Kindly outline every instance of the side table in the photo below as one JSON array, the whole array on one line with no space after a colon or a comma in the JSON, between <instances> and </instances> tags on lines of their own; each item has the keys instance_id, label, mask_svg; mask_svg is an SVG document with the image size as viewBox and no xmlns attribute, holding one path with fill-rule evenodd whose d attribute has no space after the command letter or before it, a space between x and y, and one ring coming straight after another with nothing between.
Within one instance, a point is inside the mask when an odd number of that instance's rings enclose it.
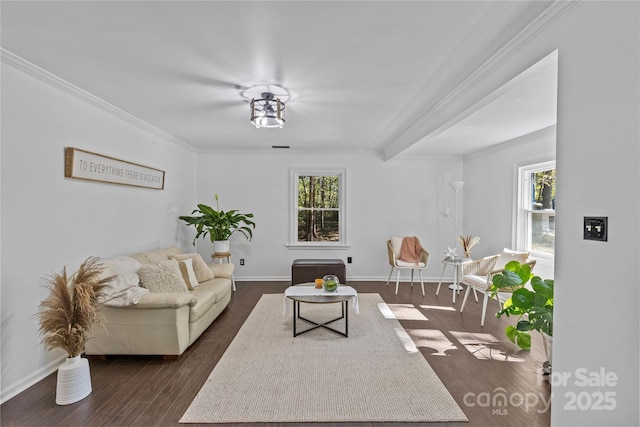
<instances>
[{"instance_id":1,"label":"side table","mask_svg":"<svg viewBox=\"0 0 640 427\"><path fill-rule=\"evenodd\" d=\"M436 297L438 295L442 282L443 277L447 266L452 266L454 271L453 282L449 287L452 291L453 297L453 304L455 304L456 297L456 293L458 293L464 288L459 284L459 280L462 275L462 269L463 265L472 262L473 260L466 258L459 258L458 257L451 259L452 258L446 259L448 258L442 259L443 267L436 293Z\"/></svg>"},{"instance_id":2,"label":"side table","mask_svg":"<svg viewBox=\"0 0 640 427\"><path fill-rule=\"evenodd\" d=\"M221 264L222 264L224 259L226 259L227 263L231 263L230 259L231 255L231 252L216 252L211 255L212 259L213 257L213 261L215 264L218 260L220 265ZM234 276L232 272L231 278L233 291L236 291Z\"/></svg>"}]
</instances>

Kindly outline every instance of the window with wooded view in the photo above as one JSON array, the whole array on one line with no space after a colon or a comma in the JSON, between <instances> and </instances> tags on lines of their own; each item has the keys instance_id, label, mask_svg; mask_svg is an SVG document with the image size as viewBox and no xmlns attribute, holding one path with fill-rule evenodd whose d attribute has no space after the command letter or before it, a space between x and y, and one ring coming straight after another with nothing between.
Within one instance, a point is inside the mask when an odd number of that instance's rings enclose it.
<instances>
[{"instance_id":1,"label":"window with wooded view","mask_svg":"<svg viewBox=\"0 0 640 427\"><path fill-rule=\"evenodd\" d=\"M539 255L544 254L553 256L555 247L555 211L556 189L556 176L555 161L520 167L520 187L522 206L518 216L518 248L535 252Z\"/></svg>"},{"instance_id":2,"label":"window with wooded view","mask_svg":"<svg viewBox=\"0 0 640 427\"><path fill-rule=\"evenodd\" d=\"M297 242L340 242L340 176L305 176L299 175L297 179Z\"/></svg>"}]
</instances>

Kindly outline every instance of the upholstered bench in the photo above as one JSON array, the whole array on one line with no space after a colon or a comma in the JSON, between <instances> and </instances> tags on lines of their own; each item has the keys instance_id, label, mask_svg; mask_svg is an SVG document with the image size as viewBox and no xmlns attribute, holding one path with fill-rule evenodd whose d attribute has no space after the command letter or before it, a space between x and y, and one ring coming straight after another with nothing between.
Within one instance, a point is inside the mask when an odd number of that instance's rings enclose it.
<instances>
[{"instance_id":1,"label":"upholstered bench","mask_svg":"<svg viewBox=\"0 0 640 427\"><path fill-rule=\"evenodd\" d=\"M337 276L341 284L346 284L346 274L344 261L340 259L297 259L292 262L291 284L294 285L301 283L312 282L317 278L321 278L325 275L331 274Z\"/></svg>"}]
</instances>

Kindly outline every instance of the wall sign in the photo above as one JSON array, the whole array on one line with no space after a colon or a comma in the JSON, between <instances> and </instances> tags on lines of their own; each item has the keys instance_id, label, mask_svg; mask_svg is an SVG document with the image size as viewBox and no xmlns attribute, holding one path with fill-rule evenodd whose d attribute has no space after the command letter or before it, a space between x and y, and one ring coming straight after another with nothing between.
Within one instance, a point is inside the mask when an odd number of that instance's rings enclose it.
<instances>
[{"instance_id":1,"label":"wall sign","mask_svg":"<svg viewBox=\"0 0 640 427\"><path fill-rule=\"evenodd\" d=\"M86 180L142 187L162 190L164 186L165 171L160 170L99 154L71 147L65 147L65 177Z\"/></svg>"}]
</instances>

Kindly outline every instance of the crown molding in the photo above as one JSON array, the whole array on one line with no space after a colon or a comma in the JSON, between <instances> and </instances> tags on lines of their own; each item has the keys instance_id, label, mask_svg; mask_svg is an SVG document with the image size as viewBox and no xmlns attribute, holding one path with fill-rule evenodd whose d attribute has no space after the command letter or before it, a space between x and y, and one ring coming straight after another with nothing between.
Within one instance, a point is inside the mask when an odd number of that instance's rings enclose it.
<instances>
[{"instance_id":1,"label":"crown molding","mask_svg":"<svg viewBox=\"0 0 640 427\"><path fill-rule=\"evenodd\" d=\"M487 58L467 76L462 78L452 89L425 110L420 112L408 125L395 136L386 141L387 146L384 150L384 156L387 161L392 159L417 142L439 128L440 117L441 111L450 111L455 110L464 111L470 107L470 100L465 98L470 89L481 85L484 80L526 47L533 40L555 22L581 4L585 0L555 0L508 40L496 49L494 44L475 57Z\"/></svg>"},{"instance_id":2,"label":"crown molding","mask_svg":"<svg viewBox=\"0 0 640 427\"><path fill-rule=\"evenodd\" d=\"M81 100L95 106L112 115L140 129L151 133L169 142L191 151L196 152L198 151L195 147L167 133L131 114L84 90L36 65L13 53L5 49L0 47L0 61L24 73L36 78Z\"/></svg>"}]
</instances>

